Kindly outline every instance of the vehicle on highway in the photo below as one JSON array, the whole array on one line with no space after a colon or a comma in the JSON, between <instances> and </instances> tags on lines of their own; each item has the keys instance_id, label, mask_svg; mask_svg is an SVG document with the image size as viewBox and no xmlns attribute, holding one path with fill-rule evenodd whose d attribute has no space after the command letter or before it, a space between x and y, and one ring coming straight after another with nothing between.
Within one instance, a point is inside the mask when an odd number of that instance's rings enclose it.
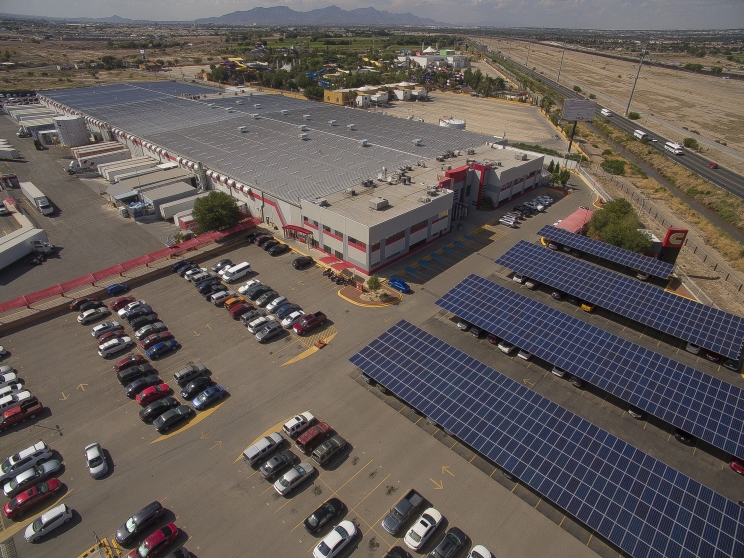
<instances>
[{"instance_id":1,"label":"vehicle on highway","mask_svg":"<svg viewBox=\"0 0 744 558\"><path fill-rule=\"evenodd\" d=\"M229 267L233 265L233 261L228 258L226 259L222 259L217 262L213 265L212 265L210 269L214 272L218 272L223 269L227 267Z\"/></svg>"},{"instance_id":2,"label":"vehicle on highway","mask_svg":"<svg viewBox=\"0 0 744 558\"><path fill-rule=\"evenodd\" d=\"M173 378L180 387L183 387L193 380L200 376L206 375L207 371L206 365L201 364L191 364L173 374Z\"/></svg>"},{"instance_id":3,"label":"vehicle on highway","mask_svg":"<svg viewBox=\"0 0 744 558\"><path fill-rule=\"evenodd\" d=\"M308 462L303 462L293 467L274 483L274 487L277 493L281 495L286 496L300 484L309 478L315 471L313 465Z\"/></svg>"},{"instance_id":4,"label":"vehicle on highway","mask_svg":"<svg viewBox=\"0 0 744 558\"><path fill-rule=\"evenodd\" d=\"M241 295L245 294L248 290L261 284L260 280L254 279L248 281L240 287L239 287L238 291Z\"/></svg>"},{"instance_id":5,"label":"vehicle on highway","mask_svg":"<svg viewBox=\"0 0 744 558\"><path fill-rule=\"evenodd\" d=\"M180 396L184 399L189 400L194 398L198 394L207 388L212 382L211 378L207 376L198 376L181 389Z\"/></svg>"},{"instance_id":6,"label":"vehicle on highway","mask_svg":"<svg viewBox=\"0 0 744 558\"><path fill-rule=\"evenodd\" d=\"M125 297L116 298L110 306L111 310L116 311L121 318L126 312L139 306L143 306L147 304L144 300L137 300L136 297L130 296Z\"/></svg>"},{"instance_id":7,"label":"vehicle on highway","mask_svg":"<svg viewBox=\"0 0 744 558\"><path fill-rule=\"evenodd\" d=\"M170 523L160 528L145 538L141 544L121 558L154 558L161 555L179 536L179 531L177 527L174 523Z\"/></svg>"},{"instance_id":8,"label":"vehicle on highway","mask_svg":"<svg viewBox=\"0 0 744 558\"><path fill-rule=\"evenodd\" d=\"M173 397L165 397L151 403L139 411L139 418L146 423L151 422L163 413L180 405L179 401Z\"/></svg>"},{"instance_id":9,"label":"vehicle on highway","mask_svg":"<svg viewBox=\"0 0 744 558\"><path fill-rule=\"evenodd\" d=\"M113 367L114 371L119 372L124 370L127 368L140 364L145 364L147 361L142 355L138 354L133 354L135 355L130 355L118 361Z\"/></svg>"},{"instance_id":10,"label":"vehicle on highway","mask_svg":"<svg viewBox=\"0 0 744 558\"><path fill-rule=\"evenodd\" d=\"M260 343L265 343L274 338L284 333L284 330L280 322L275 321L268 324L255 335L256 340Z\"/></svg>"},{"instance_id":11,"label":"vehicle on highway","mask_svg":"<svg viewBox=\"0 0 744 558\"><path fill-rule=\"evenodd\" d=\"M117 337L98 346L98 355L104 358L108 358L119 352L126 350L135 344L130 337L126 336L121 337Z\"/></svg>"},{"instance_id":12,"label":"vehicle on highway","mask_svg":"<svg viewBox=\"0 0 744 558\"><path fill-rule=\"evenodd\" d=\"M114 321L110 322L104 322L93 327L91 331L91 335L97 339L104 334L110 331L121 329L123 330L123 326L119 322Z\"/></svg>"},{"instance_id":13,"label":"vehicle on highway","mask_svg":"<svg viewBox=\"0 0 744 558\"><path fill-rule=\"evenodd\" d=\"M143 326L135 331L135 336L138 340L142 340L151 335L162 332L167 330L167 328L163 322L158 321L147 325Z\"/></svg>"},{"instance_id":14,"label":"vehicle on highway","mask_svg":"<svg viewBox=\"0 0 744 558\"><path fill-rule=\"evenodd\" d=\"M105 456L99 443L95 442L85 447L85 456L87 467L92 478L99 478L108 472L108 465Z\"/></svg>"},{"instance_id":15,"label":"vehicle on highway","mask_svg":"<svg viewBox=\"0 0 744 558\"><path fill-rule=\"evenodd\" d=\"M118 372L117 373L117 379L121 385L126 385L141 377L143 377L155 371L150 363L146 362L144 363L130 366Z\"/></svg>"},{"instance_id":16,"label":"vehicle on highway","mask_svg":"<svg viewBox=\"0 0 744 558\"><path fill-rule=\"evenodd\" d=\"M335 497L328 500L310 514L303 522L303 526L308 533L314 534L321 530L327 523L342 512L346 508L342 501Z\"/></svg>"},{"instance_id":17,"label":"vehicle on highway","mask_svg":"<svg viewBox=\"0 0 744 558\"><path fill-rule=\"evenodd\" d=\"M265 480L271 480L286 467L294 463L297 458L290 450L285 450L274 455L259 467L259 473Z\"/></svg>"},{"instance_id":18,"label":"vehicle on highway","mask_svg":"<svg viewBox=\"0 0 744 558\"><path fill-rule=\"evenodd\" d=\"M409 285L401 279L390 279L387 284L391 287L403 293L407 293L411 290Z\"/></svg>"},{"instance_id":19,"label":"vehicle on highway","mask_svg":"<svg viewBox=\"0 0 744 558\"><path fill-rule=\"evenodd\" d=\"M719 167L719 165L717 163L713 162L708 162L707 165L710 169L718 169Z\"/></svg>"},{"instance_id":20,"label":"vehicle on highway","mask_svg":"<svg viewBox=\"0 0 744 558\"><path fill-rule=\"evenodd\" d=\"M442 521L442 515L434 508L429 508L423 512L421 516L405 535L404 542L408 547L415 551L421 549L434 532Z\"/></svg>"},{"instance_id":21,"label":"vehicle on highway","mask_svg":"<svg viewBox=\"0 0 744 558\"><path fill-rule=\"evenodd\" d=\"M286 244L282 243L278 243L267 250L268 254L273 257L275 257L290 251L290 247Z\"/></svg>"},{"instance_id":22,"label":"vehicle on highway","mask_svg":"<svg viewBox=\"0 0 744 558\"><path fill-rule=\"evenodd\" d=\"M3 487L3 492L7 498L13 497L30 487L60 471L62 467L61 463L57 460L48 460L39 463L35 466L27 469L19 473L12 479L6 482Z\"/></svg>"},{"instance_id":23,"label":"vehicle on highway","mask_svg":"<svg viewBox=\"0 0 744 558\"><path fill-rule=\"evenodd\" d=\"M320 541L313 551L313 558L334 558L340 555L357 534L357 528L351 521L345 520L342 521Z\"/></svg>"},{"instance_id":24,"label":"vehicle on highway","mask_svg":"<svg viewBox=\"0 0 744 558\"><path fill-rule=\"evenodd\" d=\"M41 461L48 459L52 456L51 448L44 441L40 441L26 448L17 453L6 458L0 465L0 484L5 482L20 473L34 466Z\"/></svg>"},{"instance_id":25,"label":"vehicle on highway","mask_svg":"<svg viewBox=\"0 0 744 558\"><path fill-rule=\"evenodd\" d=\"M166 341L175 338L169 331L163 331L158 333L154 333L141 340L140 344L142 348L147 349L160 342Z\"/></svg>"},{"instance_id":26,"label":"vehicle on highway","mask_svg":"<svg viewBox=\"0 0 744 558\"><path fill-rule=\"evenodd\" d=\"M84 311L78 315L77 319L78 323L83 324L83 325L100 319L103 317L111 314L111 311L107 308L101 307Z\"/></svg>"},{"instance_id":27,"label":"vehicle on highway","mask_svg":"<svg viewBox=\"0 0 744 558\"><path fill-rule=\"evenodd\" d=\"M51 478L44 482L38 483L27 490L19 494L4 505L3 510L4 515L10 519L23 516L28 510L38 505L59 493L63 485L59 479Z\"/></svg>"},{"instance_id":28,"label":"vehicle on highway","mask_svg":"<svg viewBox=\"0 0 744 558\"><path fill-rule=\"evenodd\" d=\"M161 383L144 389L134 398L140 406L145 406L152 402L165 396L171 394L171 388L165 383Z\"/></svg>"},{"instance_id":29,"label":"vehicle on highway","mask_svg":"<svg viewBox=\"0 0 744 558\"><path fill-rule=\"evenodd\" d=\"M157 360L162 356L178 349L181 345L174 339L172 339L167 341L158 343L146 350L147 357L153 360Z\"/></svg>"},{"instance_id":30,"label":"vehicle on highway","mask_svg":"<svg viewBox=\"0 0 744 558\"><path fill-rule=\"evenodd\" d=\"M72 519L72 510L65 504L59 504L38 517L35 521L28 525L24 533L24 537L26 541L31 543L46 535L50 532Z\"/></svg>"},{"instance_id":31,"label":"vehicle on highway","mask_svg":"<svg viewBox=\"0 0 744 558\"><path fill-rule=\"evenodd\" d=\"M314 263L314 259L309 256L301 256L294 259L292 263L293 268L299 270L308 267Z\"/></svg>"},{"instance_id":32,"label":"vehicle on highway","mask_svg":"<svg viewBox=\"0 0 744 558\"><path fill-rule=\"evenodd\" d=\"M81 305L87 302L93 301L97 301L99 299L96 297L82 297L72 300L68 307L72 310L79 310Z\"/></svg>"},{"instance_id":33,"label":"vehicle on highway","mask_svg":"<svg viewBox=\"0 0 744 558\"><path fill-rule=\"evenodd\" d=\"M224 388L218 384L214 384L200 393L193 399L192 404L195 410L203 410L213 403L222 399L225 394Z\"/></svg>"},{"instance_id":34,"label":"vehicle on highway","mask_svg":"<svg viewBox=\"0 0 744 558\"><path fill-rule=\"evenodd\" d=\"M298 310L291 313L281 321L281 326L285 329L291 329L296 321L300 319L304 314L303 310Z\"/></svg>"},{"instance_id":35,"label":"vehicle on highway","mask_svg":"<svg viewBox=\"0 0 744 558\"><path fill-rule=\"evenodd\" d=\"M160 415L153 421L153 425L158 432L165 432L177 424L187 419L194 411L188 405L181 405L177 407L166 411Z\"/></svg>"},{"instance_id":36,"label":"vehicle on highway","mask_svg":"<svg viewBox=\"0 0 744 558\"><path fill-rule=\"evenodd\" d=\"M282 437L277 431L267 436L264 436L255 443L244 450L242 459L250 465L254 465L260 460L267 456L281 445L284 441Z\"/></svg>"},{"instance_id":37,"label":"vehicle on highway","mask_svg":"<svg viewBox=\"0 0 744 558\"><path fill-rule=\"evenodd\" d=\"M108 286L106 289L109 296L115 296L127 292L130 288L125 284L115 283L115 284Z\"/></svg>"},{"instance_id":38,"label":"vehicle on highway","mask_svg":"<svg viewBox=\"0 0 744 558\"><path fill-rule=\"evenodd\" d=\"M434 549L429 553L428 558L453 558L460 553L460 551L465 545L467 541L467 536L463 531L456 527L452 527L447 532L444 537Z\"/></svg>"},{"instance_id":39,"label":"vehicle on highway","mask_svg":"<svg viewBox=\"0 0 744 558\"><path fill-rule=\"evenodd\" d=\"M124 522L116 531L115 536L116 541L120 544L126 544L130 542L137 536L147 527L155 523L164 513L164 508L158 501L154 501L141 509Z\"/></svg>"},{"instance_id":40,"label":"vehicle on highway","mask_svg":"<svg viewBox=\"0 0 744 558\"><path fill-rule=\"evenodd\" d=\"M152 386L163 383L157 374L152 374L147 376L137 379L127 385L124 390L125 395L130 398L133 398L145 389Z\"/></svg>"}]
</instances>

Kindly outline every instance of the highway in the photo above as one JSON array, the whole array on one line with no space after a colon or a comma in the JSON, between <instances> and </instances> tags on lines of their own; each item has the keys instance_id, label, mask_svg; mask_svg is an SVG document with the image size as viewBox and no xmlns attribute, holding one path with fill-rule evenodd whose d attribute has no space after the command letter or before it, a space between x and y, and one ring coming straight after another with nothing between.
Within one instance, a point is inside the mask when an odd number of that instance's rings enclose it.
<instances>
[{"instance_id":1,"label":"highway","mask_svg":"<svg viewBox=\"0 0 744 558\"><path fill-rule=\"evenodd\" d=\"M615 113L611 117L605 119L612 125L632 135L635 130L641 130L647 133L649 137L658 141L649 141L648 145L671 158L684 167L694 172L711 183L744 200L744 177L732 171L722 167L713 170L707 166L710 160L684 148L684 155L678 156L672 155L664 150L664 144L669 140L629 119ZM539 81L568 98L579 99L585 99L582 95L507 57L506 59L523 73ZM597 104L597 117L606 118L598 113L603 107Z\"/></svg>"}]
</instances>

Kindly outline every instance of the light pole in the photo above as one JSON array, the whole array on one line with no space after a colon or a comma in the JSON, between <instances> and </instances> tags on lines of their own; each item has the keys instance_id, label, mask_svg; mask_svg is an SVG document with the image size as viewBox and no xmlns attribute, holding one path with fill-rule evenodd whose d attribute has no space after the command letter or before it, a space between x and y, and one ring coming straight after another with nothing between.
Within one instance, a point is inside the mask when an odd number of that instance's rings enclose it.
<instances>
[{"instance_id":1,"label":"light pole","mask_svg":"<svg viewBox=\"0 0 744 558\"><path fill-rule=\"evenodd\" d=\"M566 43L564 39L563 49L560 63L556 82L560 84L560 76L562 68L563 61L565 54L565 49L566 51L565 45Z\"/></svg>"},{"instance_id":2,"label":"light pole","mask_svg":"<svg viewBox=\"0 0 744 558\"><path fill-rule=\"evenodd\" d=\"M531 42L528 42L528 50L525 65L527 66L529 63L529 58L531 47Z\"/></svg>"},{"instance_id":3,"label":"light pole","mask_svg":"<svg viewBox=\"0 0 744 558\"><path fill-rule=\"evenodd\" d=\"M628 116L631 103L634 92L639 76L643 62L645 54L645 48L643 48L642 51L636 76L634 82L630 95L626 108L624 116L626 117Z\"/></svg>"}]
</instances>

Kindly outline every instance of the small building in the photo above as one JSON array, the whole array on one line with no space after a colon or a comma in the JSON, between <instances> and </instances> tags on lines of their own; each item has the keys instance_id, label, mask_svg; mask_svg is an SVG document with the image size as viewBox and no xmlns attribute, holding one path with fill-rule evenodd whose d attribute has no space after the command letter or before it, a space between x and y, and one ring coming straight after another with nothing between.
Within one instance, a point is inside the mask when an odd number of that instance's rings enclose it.
<instances>
[{"instance_id":1,"label":"small building","mask_svg":"<svg viewBox=\"0 0 744 558\"><path fill-rule=\"evenodd\" d=\"M586 227L593 215L593 211L582 207L554 225L556 227L577 234L586 234Z\"/></svg>"},{"instance_id":2,"label":"small building","mask_svg":"<svg viewBox=\"0 0 744 558\"><path fill-rule=\"evenodd\" d=\"M355 99L355 106L365 108L371 106L371 100L370 95L366 95L362 94L363 95L357 95Z\"/></svg>"},{"instance_id":3,"label":"small building","mask_svg":"<svg viewBox=\"0 0 744 558\"><path fill-rule=\"evenodd\" d=\"M354 98L354 94L348 90L341 90L337 91L326 91L324 99L327 102L331 104L344 106L349 104Z\"/></svg>"},{"instance_id":4,"label":"small building","mask_svg":"<svg viewBox=\"0 0 744 558\"><path fill-rule=\"evenodd\" d=\"M143 203L150 208L153 213L159 214L161 206L168 203L186 198L193 198L196 193L196 189L192 185L182 182L176 182L165 185L140 193L140 198Z\"/></svg>"},{"instance_id":5,"label":"small building","mask_svg":"<svg viewBox=\"0 0 744 558\"><path fill-rule=\"evenodd\" d=\"M145 62L141 64L138 65L139 69L152 72L158 72L162 70L162 65L159 64L154 62Z\"/></svg>"}]
</instances>

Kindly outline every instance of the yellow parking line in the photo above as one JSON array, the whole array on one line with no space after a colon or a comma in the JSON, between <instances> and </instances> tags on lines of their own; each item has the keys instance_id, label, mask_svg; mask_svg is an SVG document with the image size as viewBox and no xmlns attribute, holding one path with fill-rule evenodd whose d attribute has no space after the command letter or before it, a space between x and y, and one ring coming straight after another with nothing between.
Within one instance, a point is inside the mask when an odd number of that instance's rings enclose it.
<instances>
[{"instance_id":1,"label":"yellow parking line","mask_svg":"<svg viewBox=\"0 0 744 558\"><path fill-rule=\"evenodd\" d=\"M368 493L360 502L356 504L353 509L356 511L356 508L363 503L363 501L367 499L375 490L391 476L389 473L385 478Z\"/></svg>"},{"instance_id":2,"label":"yellow parking line","mask_svg":"<svg viewBox=\"0 0 744 558\"><path fill-rule=\"evenodd\" d=\"M153 444L159 442L181 433L191 428L207 418L223 405L229 398L221 401L208 410L200 412L192 419L187 423L166 434L163 434L148 444Z\"/></svg>"}]
</instances>

